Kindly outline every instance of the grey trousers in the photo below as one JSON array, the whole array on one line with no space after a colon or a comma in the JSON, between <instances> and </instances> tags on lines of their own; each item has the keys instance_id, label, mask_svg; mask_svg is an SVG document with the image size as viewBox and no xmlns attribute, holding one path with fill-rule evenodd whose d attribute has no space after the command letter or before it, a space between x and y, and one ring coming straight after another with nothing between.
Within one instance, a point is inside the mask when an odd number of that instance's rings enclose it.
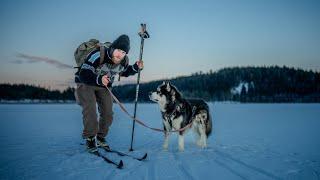
<instances>
[{"instance_id":1,"label":"grey trousers","mask_svg":"<svg viewBox=\"0 0 320 180\"><path fill-rule=\"evenodd\" d=\"M78 104L82 107L83 123L83 127L82 137L85 138L93 136L105 137L108 133L109 127L111 126L113 119L113 112L112 108L113 104L112 98L110 94L106 88L102 87L92 86L81 83L78 83L75 92L75 97ZM98 121L97 114L97 106L98 108L99 119Z\"/></svg>"}]
</instances>

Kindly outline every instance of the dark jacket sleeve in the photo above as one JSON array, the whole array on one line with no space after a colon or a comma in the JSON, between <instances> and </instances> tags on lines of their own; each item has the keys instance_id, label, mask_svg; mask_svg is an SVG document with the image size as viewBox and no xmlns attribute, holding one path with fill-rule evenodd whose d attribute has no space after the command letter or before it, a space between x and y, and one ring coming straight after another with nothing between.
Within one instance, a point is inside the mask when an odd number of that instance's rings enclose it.
<instances>
[{"instance_id":1,"label":"dark jacket sleeve","mask_svg":"<svg viewBox=\"0 0 320 180\"><path fill-rule=\"evenodd\" d=\"M96 85L103 86L102 81L102 76L97 74L96 71L97 67L99 66L100 60L100 53L101 52L97 51L90 54L87 59L82 65L80 69L79 76L81 82L90 85Z\"/></svg>"},{"instance_id":2,"label":"dark jacket sleeve","mask_svg":"<svg viewBox=\"0 0 320 180\"><path fill-rule=\"evenodd\" d=\"M134 74L138 73L138 68L139 68L137 64L136 63L133 65L127 65L124 70L125 71L122 71L120 75L126 77L133 75L136 75Z\"/></svg>"}]
</instances>

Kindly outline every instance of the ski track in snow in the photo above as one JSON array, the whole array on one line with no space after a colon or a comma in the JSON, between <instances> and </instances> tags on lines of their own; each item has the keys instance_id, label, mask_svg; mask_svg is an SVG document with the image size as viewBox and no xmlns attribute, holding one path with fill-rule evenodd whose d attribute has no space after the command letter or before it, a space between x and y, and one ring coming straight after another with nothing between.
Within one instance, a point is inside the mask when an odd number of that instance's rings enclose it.
<instances>
[{"instance_id":1,"label":"ski track in snow","mask_svg":"<svg viewBox=\"0 0 320 180\"><path fill-rule=\"evenodd\" d=\"M247 180L248 178L247 179L246 175L244 175L238 172L234 169L224 163L220 162L222 161L214 160L215 163L226 169L230 171L230 173L231 173L237 176L241 179Z\"/></svg>"},{"instance_id":2,"label":"ski track in snow","mask_svg":"<svg viewBox=\"0 0 320 180\"><path fill-rule=\"evenodd\" d=\"M201 154L208 158L216 153L215 162L216 162L236 174L243 179L252 179L256 178L261 179L294 179L295 175L304 172L307 174L311 175L312 179L319 179L319 172L310 165L309 160L303 160L296 157L290 154L288 155L282 155L276 152L269 150L266 152L260 152L258 153L266 154L271 153L273 160L287 163L289 161L290 165L296 168L292 170L289 169L284 177L281 177L266 170L257 166L252 165L244 161L239 158L236 158L237 155L231 155L228 153L224 152L217 146L210 154L205 153ZM247 148L239 147L241 149L247 151L241 155L247 154L247 155L255 153Z\"/></svg>"},{"instance_id":3,"label":"ski track in snow","mask_svg":"<svg viewBox=\"0 0 320 180\"><path fill-rule=\"evenodd\" d=\"M155 170L156 172L155 167L155 162L153 161L151 162L150 162L147 169L145 178L143 178L148 180L149 179L156 179L155 174Z\"/></svg>"},{"instance_id":4,"label":"ski track in snow","mask_svg":"<svg viewBox=\"0 0 320 180\"><path fill-rule=\"evenodd\" d=\"M237 163L242 166L246 168L250 171L254 171L261 174L273 179L277 179L278 180L282 178L278 177L275 175L265 171L265 170L262 169L255 166L250 165L238 159L237 159L230 155L222 152L218 150L216 150L213 152L217 154L221 157L222 157L228 161L229 160L230 162L230 160L234 162L235 163Z\"/></svg>"},{"instance_id":5,"label":"ski track in snow","mask_svg":"<svg viewBox=\"0 0 320 180\"><path fill-rule=\"evenodd\" d=\"M183 160L184 159L179 157L180 155L181 154L173 153L172 154L174 158L174 163L175 161L177 165L180 170L180 172L184 177L181 178L183 179L187 179L191 180L195 179L192 174L191 168L189 167L188 163L187 163Z\"/></svg>"}]
</instances>

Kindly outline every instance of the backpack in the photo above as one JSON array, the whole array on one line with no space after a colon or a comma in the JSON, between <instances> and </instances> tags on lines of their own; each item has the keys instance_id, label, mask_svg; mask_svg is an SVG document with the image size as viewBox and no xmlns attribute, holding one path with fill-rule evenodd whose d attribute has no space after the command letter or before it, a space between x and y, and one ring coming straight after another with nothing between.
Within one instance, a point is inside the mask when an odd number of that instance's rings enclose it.
<instances>
[{"instance_id":1,"label":"backpack","mask_svg":"<svg viewBox=\"0 0 320 180\"><path fill-rule=\"evenodd\" d=\"M85 61L87 57L91 52L100 48L100 65L103 61L105 56L105 48L108 48L111 44L110 42L100 43L99 40L95 39L89 39L91 40L82 43L77 47L74 53L75 60L77 65L77 67L74 67L79 69L81 66Z\"/></svg>"}]
</instances>

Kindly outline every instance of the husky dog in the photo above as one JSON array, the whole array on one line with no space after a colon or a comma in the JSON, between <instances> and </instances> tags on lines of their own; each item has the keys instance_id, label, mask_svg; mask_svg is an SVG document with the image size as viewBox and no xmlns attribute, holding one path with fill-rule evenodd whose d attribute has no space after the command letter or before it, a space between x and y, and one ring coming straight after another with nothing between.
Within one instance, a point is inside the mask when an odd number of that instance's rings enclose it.
<instances>
[{"instance_id":1,"label":"husky dog","mask_svg":"<svg viewBox=\"0 0 320 180\"><path fill-rule=\"evenodd\" d=\"M157 89L156 91L149 93L149 97L151 101L157 102L160 107L160 110L162 114L163 123L165 134L165 138L163 146L164 150L168 149L169 137L169 131L173 130L177 130L183 128L191 123L193 124L191 126L197 138L197 145L204 149L207 145L207 137L211 134L212 128L212 122L210 114L208 105L204 101L200 99L187 99L183 98L181 93L169 82L163 82ZM179 131L178 142L180 152L184 150L184 136L186 131L190 128Z\"/></svg>"}]
</instances>

